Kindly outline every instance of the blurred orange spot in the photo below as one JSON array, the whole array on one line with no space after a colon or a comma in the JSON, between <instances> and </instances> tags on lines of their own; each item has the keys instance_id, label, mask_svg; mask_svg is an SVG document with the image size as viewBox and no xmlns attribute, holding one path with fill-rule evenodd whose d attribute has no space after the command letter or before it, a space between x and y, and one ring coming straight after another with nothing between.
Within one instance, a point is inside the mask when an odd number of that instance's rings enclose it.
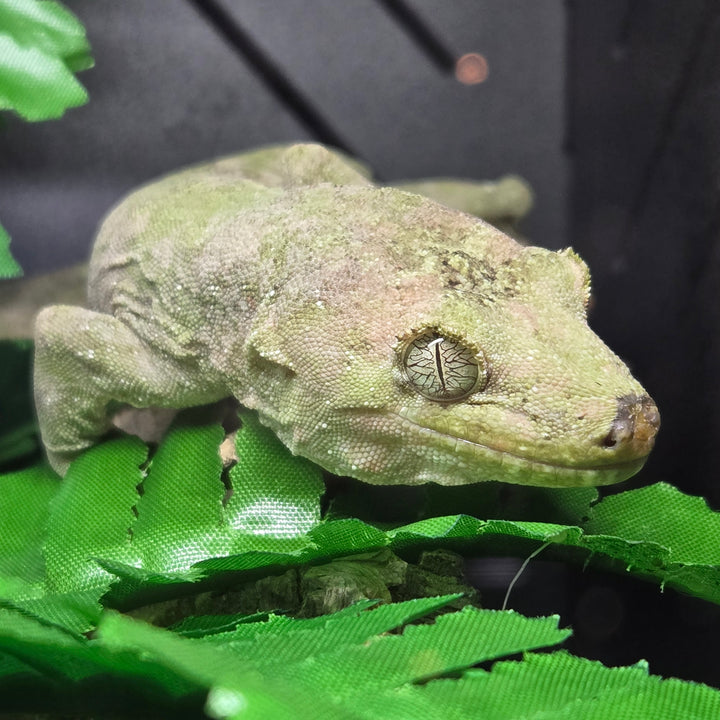
<instances>
[{"instance_id":1,"label":"blurred orange spot","mask_svg":"<svg viewBox=\"0 0 720 720\"><path fill-rule=\"evenodd\" d=\"M478 53L467 53L458 59L455 66L455 75L458 81L464 84L469 85L478 84L483 82L488 78L489 72L489 68L487 60L484 56Z\"/></svg>"}]
</instances>

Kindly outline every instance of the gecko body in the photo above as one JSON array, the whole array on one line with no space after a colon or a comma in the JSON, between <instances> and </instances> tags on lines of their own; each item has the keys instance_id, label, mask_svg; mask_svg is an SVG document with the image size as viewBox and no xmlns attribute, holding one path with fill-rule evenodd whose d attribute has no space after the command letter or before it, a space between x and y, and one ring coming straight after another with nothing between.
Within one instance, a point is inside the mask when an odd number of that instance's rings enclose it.
<instances>
[{"instance_id":1,"label":"gecko body","mask_svg":"<svg viewBox=\"0 0 720 720\"><path fill-rule=\"evenodd\" d=\"M183 408L232 396L259 416L293 452L308 457L331 472L378 484L462 484L488 480L551 486L596 485L622 481L639 470L652 447L660 421L655 405L627 368L586 325L589 270L574 252L525 247L482 220L406 190L375 186L358 165L318 145L269 148L179 172L135 191L107 217L96 240L89 269L89 309L55 305L40 312L36 327L35 393L41 431L51 464L62 474L76 454L96 442L109 428L113 411L120 406Z\"/></svg>"}]
</instances>

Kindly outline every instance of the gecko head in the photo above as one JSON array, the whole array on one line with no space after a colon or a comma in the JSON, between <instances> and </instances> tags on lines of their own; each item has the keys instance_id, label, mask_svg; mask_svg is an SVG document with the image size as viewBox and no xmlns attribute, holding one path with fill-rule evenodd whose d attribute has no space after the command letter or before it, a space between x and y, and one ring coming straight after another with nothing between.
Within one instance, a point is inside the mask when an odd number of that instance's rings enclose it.
<instances>
[{"instance_id":1,"label":"gecko head","mask_svg":"<svg viewBox=\"0 0 720 720\"><path fill-rule=\"evenodd\" d=\"M501 263L479 283L477 267L470 257L443 263L445 292L431 321L410 329L396 344L397 379L405 400L395 412L414 437L426 437L429 445L435 444L434 481L445 482L452 478L444 451L454 454L462 468L455 476L468 479L476 467L492 478L514 483L553 486L600 485L623 481L640 470L653 446L660 422L657 407L626 366L587 325L586 312L589 296L589 271L580 258L571 250L555 252L524 247L514 258Z\"/></svg>"},{"instance_id":2,"label":"gecko head","mask_svg":"<svg viewBox=\"0 0 720 720\"><path fill-rule=\"evenodd\" d=\"M409 330L396 344L396 378L404 401L394 412L415 439L423 437L428 444L432 479L442 483L467 482L478 469L485 476L509 482L550 486L602 485L623 481L640 470L653 446L659 426L659 413L654 403L626 366L586 324L586 310L589 297L589 271L580 258L571 250L556 252L530 247L495 268L483 282L478 282L478 269L470 258L444 264L444 292L434 317ZM453 475L449 458L454 455L459 470Z\"/></svg>"},{"instance_id":3,"label":"gecko head","mask_svg":"<svg viewBox=\"0 0 720 720\"><path fill-rule=\"evenodd\" d=\"M389 255L372 265L369 253L354 270L347 262L324 293L311 322L304 314L293 334L304 341L293 349L293 375L275 413L261 415L291 448L334 472L381 484L417 484L427 482L454 485L490 480L554 487L611 484L625 480L641 468L651 450L660 424L656 405L623 363L589 327L585 318L589 294L589 269L572 250L554 252L534 247L522 247L483 222L463 216L440 223L436 208L430 220L420 217L415 225L408 221L408 243L396 251L401 263ZM398 243L403 244L403 229L397 226ZM344 301L333 302L335 289Z\"/></svg>"}]
</instances>

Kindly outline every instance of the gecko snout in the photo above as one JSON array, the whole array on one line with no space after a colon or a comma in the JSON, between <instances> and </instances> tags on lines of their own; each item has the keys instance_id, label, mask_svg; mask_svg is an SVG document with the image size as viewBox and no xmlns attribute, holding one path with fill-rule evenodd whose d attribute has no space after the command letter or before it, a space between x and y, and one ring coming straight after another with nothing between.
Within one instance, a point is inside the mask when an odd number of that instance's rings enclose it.
<instances>
[{"instance_id":1,"label":"gecko snout","mask_svg":"<svg viewBox=\"0 0 720 720\"><path fill-rule=\"evenodd\" d=\"M653 400L647 395L639 396L629 395L618 398L618 407L616 415L611 423L609 432L602 441L603 446L609 449L613 449L635 457L642 457L648 454L653 447L654 441L660 426L660 417L659 412Z\"/></svg>"}]
</instances>

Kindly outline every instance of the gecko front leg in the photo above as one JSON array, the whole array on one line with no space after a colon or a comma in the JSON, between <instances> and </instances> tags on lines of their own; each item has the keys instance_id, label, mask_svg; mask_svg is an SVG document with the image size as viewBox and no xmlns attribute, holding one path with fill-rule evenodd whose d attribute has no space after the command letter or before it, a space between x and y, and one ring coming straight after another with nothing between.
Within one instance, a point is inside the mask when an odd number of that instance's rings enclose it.
<instances>
[{"instance_id":1,"label":"gecko front leg","mask_svg":"<svg viewBox=\"0 0 720 720\"><path fill-rule=\"evenodd\" d=\"M64 475L70 463L81 451L95 443L110 428L114 406L125 404L135 407L154 407L177 408L203 404L220 399L226 394L221 388L199 382L196 364L182 363L150 349L125 325L115 317L77 307L60 305L46 308L38 316L35 329L36 344L34 374L35 401L44 444L50 464L59 474Z\"/></svg>"}]
</instances>

